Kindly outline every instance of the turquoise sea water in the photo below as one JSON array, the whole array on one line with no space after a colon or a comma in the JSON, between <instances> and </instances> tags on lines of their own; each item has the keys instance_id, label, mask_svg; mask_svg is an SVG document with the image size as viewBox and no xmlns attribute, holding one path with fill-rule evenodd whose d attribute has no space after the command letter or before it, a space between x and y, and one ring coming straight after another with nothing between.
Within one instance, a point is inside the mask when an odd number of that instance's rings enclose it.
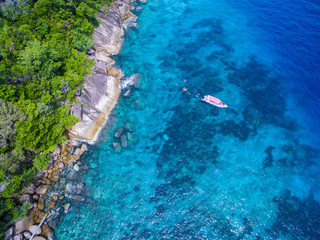
<instances>
[{"instance_id":1,"label":"turquoise sea water","mask_svg":"<svg viewBox=\"0 0 320 240\"><path fill-rule=\"evenodd\" d=\"M133 88L130 97L121 97L99 142L82 157L82 165L90 168L80 176L85 186L85 202L70 201L72 205L70 212L64 217L55 232L57 239L269 239L320 239L320 205L319 126L320 108L319 99L319 45L320 4L316 1L282 1L246 1L202 0L192 1L150 0L139 15L139 28L128 32L123 50L116 60L128 76L135 73L141 73L141 83L139 88ZM122 132L129 137L128 146L115 153L112 143L119 140L113 136L119 127L124 127L127 122L131 128ZM229 105L230 109L220 109L199 101L201 96L208 94L218 97Z\"/></svg>"}]
</instances>

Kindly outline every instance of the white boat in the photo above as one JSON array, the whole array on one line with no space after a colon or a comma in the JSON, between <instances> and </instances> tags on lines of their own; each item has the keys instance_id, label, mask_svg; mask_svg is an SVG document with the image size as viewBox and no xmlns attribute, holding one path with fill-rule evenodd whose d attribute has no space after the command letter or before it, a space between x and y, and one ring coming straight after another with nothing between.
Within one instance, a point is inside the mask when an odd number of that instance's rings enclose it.
<instances>
[{"instance_id":1,"label":"white boat","mask_svg":"<svg viewBox=\"0 0 320 240\"><path fill-rule=\"evenodd\" d=\"M223 108L227 108L228 107L227 104L226 104L219 99L210 95L205 95L204 98L200 99L203 101L213 105L217 107Z\"/></svg>"}]
</instances>

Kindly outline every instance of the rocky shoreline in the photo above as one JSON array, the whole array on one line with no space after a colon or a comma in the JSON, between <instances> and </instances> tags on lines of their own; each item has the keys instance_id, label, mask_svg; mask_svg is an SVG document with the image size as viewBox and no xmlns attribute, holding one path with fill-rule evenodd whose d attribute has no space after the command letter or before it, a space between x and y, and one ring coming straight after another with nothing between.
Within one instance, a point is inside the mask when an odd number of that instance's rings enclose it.
<instances>
[{"instance_id":1,"label":"rocky shoreline","mask_svg":"<svg viewBox=\"0 0 320 240\"><path fill-rule=\"evenodd\" d=\"M106 13L103 8L98 17L101 24L94 29L93 36L94 47L88 51L89 58L93 59L96 63L93 69L93 73L87 76L82 89L77 92L77 103L72 106L71 113L79 118L80 122L74 125L72 129L68 132L68 140L51 153L52 158L47 170L38 173L33 184L24 190L24 194L20 198L20 202L29 202L30 204L28 215L25 219L20 220L10 225L5 232L5 239L15 240L32 239L36 240L55 239L53 232L56 227L60 215L68 212L71 200L77 202L85 201L83 194L85 188L84 184L75 177L73 180L68 182L68 177L76 175L79 171L86 171L89 166L84 166L78 161L80 157L87 149L85 142L90 144L95 143L102 128L108 119L109 114L115 106L121 90L120 81L125 75L121 70L114 67L115 61L109 56L118 54L122 46L125 32L128 28L137 26L136 21L138 17L131 12L131 10L140 11L141 7L136 5L136 2L131 0L117 0ZM127 78L134 82L135 75ZM146 1L142 0L140 2L144 3Z\"/></svg>"}]
</instances>

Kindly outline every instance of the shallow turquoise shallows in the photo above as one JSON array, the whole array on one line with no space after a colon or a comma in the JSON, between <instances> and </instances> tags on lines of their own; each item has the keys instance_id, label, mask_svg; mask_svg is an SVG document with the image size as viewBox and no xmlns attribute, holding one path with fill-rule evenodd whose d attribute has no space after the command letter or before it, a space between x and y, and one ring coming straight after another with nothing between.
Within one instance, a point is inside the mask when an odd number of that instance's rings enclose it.
<instances>
[{"instance_id":1,"label":"shallow turquoise shallows","mask_svg":"<svg viewBox=\"0 0 320 240\"><path fill-rule=\"evenodd\" d=\"M127 34L124 47L120 55L115 57L121 69L129 76L136 73L142 74L139 88L133 88L129 97L122 96L97 144L82 157L82 165L90 168L80 176L85 186L85 202L71 202L71 208L54 233L59 240L84 239L320 239L320 202L319 131L320 127L319 80L319 38L320 7L318 1L260 1L190 0L150 0L139 15L139 29L133 29ZM218 97L229 105L228 109L217 108L199 100L206 93ZM112 143L120 141L113 136L119 127L125 128L122 134L128 138L128 147L115 151Z\"/></svg>"}]
</instances>

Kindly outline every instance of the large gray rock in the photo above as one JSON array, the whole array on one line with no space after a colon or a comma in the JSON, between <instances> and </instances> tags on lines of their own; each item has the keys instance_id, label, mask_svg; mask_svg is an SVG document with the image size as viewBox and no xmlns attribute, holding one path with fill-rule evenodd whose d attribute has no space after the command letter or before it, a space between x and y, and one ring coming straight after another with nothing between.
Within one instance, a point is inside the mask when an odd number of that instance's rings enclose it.
<instances>
[{"instance_id":1,"label":"large gray rock","mask_svg":"<svg viewBox=\"0 0 320 240\"><path fill-rule=\"evenodd\" d=\"M32 219L30 218L32 217L27 217L24 219L20 220L15 223L15 234L18 234L25 231L29 229L29 228L33 223Z\"/></svg>"},{"instance_id":2,"label":"large gray rock","mask_svg":"<svg viewBox=\"0 0 320 240\"><path fill-rule=\"evenodd\" d=\"M99 132L100 128L104 123L107 119L108 115L111 111L115 105L119 95L120 90L119 87L119 80L114 77L104 74L92 74L88 75L87 79L84 84L84 88L81 95L78 99L80 104L84 104L82 108L82 121L75 124L68 134L72 137L82 140L86 140L90 143L95 141Z\"/></svg>"},{"instance_id":3,"label":"large gray rock","mask_svg":"<svg viewBox=\"0 0 320 240\"><path fill-rule=\"evenodd\" d=\"M111 111L114 107L118 98L120 91L119 85L122 74L119 70L120 75L111 76L107 74L106 67L114 64L114 60L109 56L119 53L123 40L125 26L134 21L138 18L129 11L131 0L119 0L110 6L110 8L105 14L105 11L101 11L98 16L100 22L99 26L95 28L93 33L94 51L90 51L90 57L96 61L96 65L94 68L95 74L88 75L83 85L83 89L80 96L77 97L78 103L72 105L71 113L82 121L74 125L72 129L68 132L70 137L91 143L95 142L102 127L105 123Z\"/></svg>"},{"instance_id":4,"label":"large gray rock","mask_svg":"<svg viewBox=\"0 0 320 240\"><path fill-rule=\"evenodd\" d=\"M122 26L122 22L126 15L128 15L130 7L129 6L129 1L117 1L116 4L112 4L110 8L107 12L101 11L98 16L100 23L100 25L94 29L93 36L94 47L97 52L105 52L107 56L107 54L112 55L119 53L123 40L123 36L124 32Z\"/></svg>"},{"instance_id":5,"label":"large gray rock","mask_svg":"<svg viewBox=\"0 0 320 240\"><path fill-rule=\"evenodd\" d=\"M13 233L13 227L9 227L11 228L6 229L4 232L5 239L8 239L12 237Z\"/></svg>"}]
</instances>

